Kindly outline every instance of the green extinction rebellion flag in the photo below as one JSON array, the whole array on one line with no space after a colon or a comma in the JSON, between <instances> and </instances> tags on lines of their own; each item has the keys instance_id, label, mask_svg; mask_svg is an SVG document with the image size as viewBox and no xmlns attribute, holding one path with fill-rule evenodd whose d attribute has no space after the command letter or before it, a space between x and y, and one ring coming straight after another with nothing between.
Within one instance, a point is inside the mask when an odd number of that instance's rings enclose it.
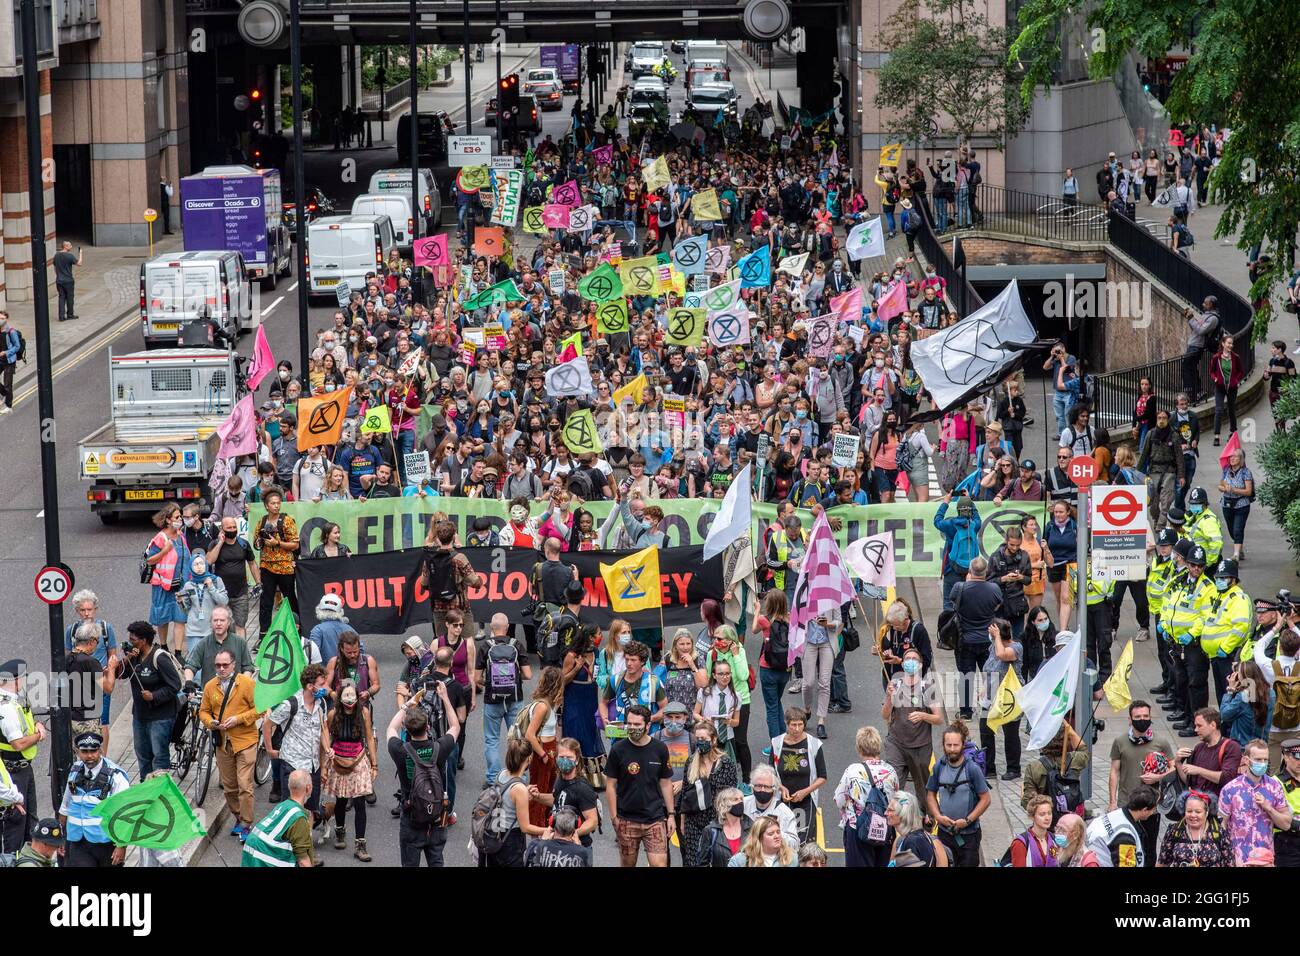
<instances>
[{"instance_id":1,"label":"green extinction rebellion flag","mask_svg":"<svg viewBox=\"0 0 1300 956\"><path fill-rule=\"evenodd\" d=\"M115 845L128 845L160 850L174 850L197 838L205 836L206 832L172 777L163 775L138 783L96 805L90 812L91 816L101 818L103 831Z\"/></svg>"},{"instance_id":2,"label":"green extinction rebellion flag","mask_svg":"<svg viewBox=\"0 0 1300 956\"><path fill-rule=\"evenodd\" d=\"M256 681L254 703L259 712L268 710L287 699L299 690L299 677L305 664L300 635L287 601L282 601L268 632L261 640L256 660Z\"/></svg>"},{"instance_id":3,"label":"green extinction rebellion flag","mask_svg":"<svg viewBox=\"0 0 1300 956\"><path fill-rule=\"evenodd\" d=\"M580 296L591 301L601 302L623 297L623 285L618 270L608 263L603 263L580 281L577 287Z\"/></svg>"},{"instance_id":4,"label":"green extinction rebellion flag","mask_svg":"<svg viewBox=\"0 0 1300 956\"><path fill-rule=\"evenodd\" d=\"M480 292L463 303L462 307L467 311L485 308L495 303L502 303L516 301L522 301L524 297L512 279L507 279L492 286Z\"/></svg>"}]
</instances>

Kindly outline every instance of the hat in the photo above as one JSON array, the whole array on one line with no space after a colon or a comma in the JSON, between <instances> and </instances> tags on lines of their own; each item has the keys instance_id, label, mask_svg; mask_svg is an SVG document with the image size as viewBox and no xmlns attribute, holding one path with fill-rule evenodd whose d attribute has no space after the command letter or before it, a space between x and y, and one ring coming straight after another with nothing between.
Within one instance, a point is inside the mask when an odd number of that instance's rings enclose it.
<instances>
[{"instance_id":1,"label":"hat","mask_svg":"<svg viewBox=\"0 0 1300 956\"><path fill-rule=\"evenodd\" d=\"M1001 434L1003 431L1003 427L999 422L994 421L986 423L985 428L987 431L991 431Z\"/></svg>"},{"instance_id":2,"label":"hat","mask_svg":"<svg viewBox=\"0 0 1300 956\"><path fill-rule=\"evenodd\" d=\"M0 679L15 679L25 675L28 669L25 660L15 658L0 664Z\"/></svg>"},{"instance_id":3,"label":"hat","mask_svg":"<svg viewBox=\"0 0 1300 956\"><path fill-rule=\"evenodd\" d=\"M1185 522L1185 514L1184 510L1175 506L1170 508L1167 514L1168 524L1176 526L1182 526Z\"/></svg>"},{"instance_id":4,"label":"hat","mask_svg":"<svg viewBox=\"0 0 1300 956\"><path fill-rule=\"evenodd\" d=\"M1216 570L1216 577L1226 577L1239 579L1239 568L1238 561L1234 559L1228 558L1222 560L1219 564Z\"/></svg>"},{"instance_id":5,"label":"hat","mask_svg":"<svg viewBox=\"0 0 1300 956\"><path fill-rule=\"evenodd\" d=\"M1188 564L1204 567L1207 562L1207 556L1204 548L1197 546L1193 546L1190 550L1186 558Z\"/></svg>"},{"instance_id":6,"label":"hat","mask_svg":"<svg viewBox=\"0 0 1300 956\"><path fill-rule=\"evenodd\" d=\"M101 748L103 743L103 738L101 733L90 731L77 735L74 742L76 750L96 750Z\"/></svg>"},{"instance_id":7,"label":"hat","mask_svg":"<svg viewBox=\"0 0 1300 956\"><path fill-rule=\"evenodd\" d=\"M1295 749L1300 749L1300 738L1289 738L1282 741L1279 746L1283 753Z\"/></svg>"},{"instance_id":8,"label":"hat","mask_svg":"<svg viewBox=\"0 0 1300 956\"><path fill-rule=\"evenodd\" d=\"M665 715L674 714L687 714L688 710L684 703L677 701L672 701L665 706L664 711Z\"/></svg>"},{"instance_id":9,"label":"hat","mask_svg":"<svg viewBox=\"0 0 1300 956\"><path fill-rule=\"evenodd\" d=\"M1193 546L1190 540L1185 538L1179 538L1174 545L1174 553L1180 556L1186 560L1190 553Z\"/></svg>"},{"instance_id":10,"label":"hat","mask_svg":"<svg viewBox=\"0 0 1300 956\"><path fill-rule=\"evenodd\" d=\"M343 613L343 603L341 599L337 594L327 593L321 597L316 609L318 613L322 611L331 611L339 613Z\"/></svg>"},{"instance_id":11,"label":"hat","mask_svg":"<svg viewBox=\"0 0 1300 956\"><path fill-rule=\"evenodd\" d=\"M412 635L403 642L403 645L411 649L418 655L423 655L426 650L426 646L421 637L417 635Z\"/></svg>"},{"instance_id":12,"label":"hat","mask_svg":"<svg viewBox=\"0 0 1300 956\"><path fill-rule=\"evenodd\" d=\"M1159 546L1173 546L1179 538L1169 527L1161 530L1157 536L1156 543Z\"/></svg>"},{"instance_id":13,"label":"hat","mask_svg":"<svg viewBox=\"0 0 1300 956\"><path fill-rule=\"evenodd\" d=\"M1036 463L1031 459L1026 458L1020 462L1019 468L1031 471L1031 472L1036 470Z\"/></svg>"},{"instance_id":14,"label":"hat","mask_svg":"<svg viewBox=\"0 0 1300 956\"><path fill-rule=\"evenodd\" d=\"M904 198L899 201L899 205L904 209L910 210L912 207L912 202L908 199Z\"/></svg>"},{"instance_id":15,"label":"hat","mask_svg":"<svg viewBox=\"0 0 1300 956\"><path fill-rule=\"evenodd\" d=\"M565 589L564 596L567 603L580 603L585 597L586 592L582 584L577 581L570 581Z\"/></svg>"},{"instance_id":16,"label":"hat","mask_svg":"<svg viewBox=\"0 0 1300 956\"><path fill-rule=\"evenodd\" d=\"M296 424L296 413L286 410L281 415L281 424L290 428L293 428Z\"/></svg>"},{"instance_id":17,"label":"hat","mask_svg":"<svg viewBox=\"0 0 1300 956\"><path fill-rule=\"evenodd\" d=\"M1055 643L1055 647L1062 648L1068 645L1070 641L1077 637L1077 632L1061 630L1057 632Z\"/></svg>"},{"instance_id":18,"label":"hat","mask_svg":"<svg viewBox=\"0 0 1300 956\"><path fill-rule=\"evenodd\" d=\"M40 842L51 846L60 847L65 844L65 831L56 818L43 818L33 828L31 836L33 842Z\"/></svg>"}]
</instances>

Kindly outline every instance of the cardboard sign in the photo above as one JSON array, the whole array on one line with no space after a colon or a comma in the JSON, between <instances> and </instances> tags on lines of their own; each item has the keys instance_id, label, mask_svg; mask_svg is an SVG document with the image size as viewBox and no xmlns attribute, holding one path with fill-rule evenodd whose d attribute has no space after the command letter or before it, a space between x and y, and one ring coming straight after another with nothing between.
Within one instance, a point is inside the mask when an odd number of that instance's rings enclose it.
<instances>
[{"instance_id":1,"label":"cardboard sign","mask_svg":"<svg viewBox=\"0 0 1300 956\"><path fill-rule=\"evenodd\" d=\"M832 461L833 467L850 468L856 466L856 459L861 439L859 435L836 434L834 438Z\"/></svg>"},{"instance_id":2,"label":"cardboard sign","mask_svg":"<svg viewBox=\"0 0 1300 956\"><path fill-rule=\"evenodd\" d=\"M548 284L553 294L558 295L563 294L565 287L565 271L556 269L558 270L551 270L548 274Z\"/></svg>"},{"instance_id":3,"label":"cardboard sign","mask_svg":"<svg viewBox=\"0 0 1300 956\"><path fill-rule=\"evenodd\" d=\"M484 325L483 333L485 341L485 346L488 350L497 351L504 351L507 347L507 341L503 325L496 323Z\"/></svg>"},{"instance_id":4,"label":"cardboard sign","mask_svg":"<svg viewBox=\"0 0 1300 956\"><path fill-rule=\"evenodd\" d=\"M351 292L351 287L347 280L340 280L335 287L337 301L340 308L346 307L350 300Z\"/></svg>"},{"instance_id":5,"label":"cardboard sign","mask_svg":"<svg viewBox=\"0 0 1300 956\"><path fill-rule=\"evenodd\" d=\"M421 451L416 453L407 454L403 455L403 469L407 483L417 483L427 480L431 474L429 455L427 451Z\"/></svg>"}]
</instances>

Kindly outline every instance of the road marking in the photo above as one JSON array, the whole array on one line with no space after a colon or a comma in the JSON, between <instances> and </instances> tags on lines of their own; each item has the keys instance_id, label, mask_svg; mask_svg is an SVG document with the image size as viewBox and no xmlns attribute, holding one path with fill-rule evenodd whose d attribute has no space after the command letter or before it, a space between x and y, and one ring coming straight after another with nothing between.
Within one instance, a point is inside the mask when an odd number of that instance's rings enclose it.
<instances>
[{"instance_id":1,"label":"road marking","mask_svg":"<svg viewBox=\"0 0 1300 956\"><path fill-rule=\"evenodd\" d=\"M112 344L115 340L140 322L138 315L133 315L107 337L98 341L89 346L81 353L72 357L61 366L55 369L52 375L52 380L57 378L74 368L105 346ZM38 385L33 383L13 400L16 406L37 392Z\"/></svg>"},{"instance_id":2,"label":"road marking","mask_svg":"<svg viewBox=\"0 0 1300 956\"><path fill-rule=\"evenodd\" d=\"M43 518L45 514L45 512L43 508L41 511L37 513L36 517L39 518Z\"/></svg>"},{"instance_id":3,"label":"road marking","mask_svg":"<svg viewBox=\"0 0 1300 956\"><path fill-rule=\"evenodd\" d=\"M298 286L298 282L296 280L288 289L289 292L292 292L296 290Z\"/></svg>"},{"instance_id":4,"label":"road marking","mask_svg":"<svg viewBox=\"0 0 1300 956\"><path fill-rule=\"evenodd\" d=\"M285 296L282 295L275 300L270 306L263 310L263 318L278 306Z\"/></svg>"}]
</instances>

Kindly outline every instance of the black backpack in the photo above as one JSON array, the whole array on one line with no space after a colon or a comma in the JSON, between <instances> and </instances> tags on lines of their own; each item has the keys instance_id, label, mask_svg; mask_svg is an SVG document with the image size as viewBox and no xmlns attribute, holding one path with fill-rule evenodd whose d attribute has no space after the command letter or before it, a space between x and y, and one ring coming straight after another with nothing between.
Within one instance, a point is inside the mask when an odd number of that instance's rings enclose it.
<instances>
[{"instance_id":1,"label":"black backpack","mask_svg":"<svg viewBox=\"0 0 1300 956\"><path fill-rule=\"evenodd\" d=\"M12 331L17 335L18 341L18 349L15 358L15 365L19 360L27 364L27 344L23 333L15 327L11 326Z\"/></svg>"},{"instance_id":2,"label":"black backpack","mask_svg":"<svg viewBox=\"0 0 1300 956\"><path fill-rule=\"evenodd\" d=\"M1060 773L1054 762L1045 757L1038 758L1046 771L1046 779L1043 793L1052 800L1053 826L1066 814L1073 813L1084 816L1085 802L1079 777Z\"/></svg>"},{"instance_id":3,"label":"black backpack","mask_svg":"<svg viewBox=\"0 0 1300 956\"><path fill-rule=\"evenodd\" d=\"M458 597L455 581L454 552L438 549L427 557L429 595L432 600L447 602L453 601Z\"/></svg>"},{"instance_id":4,"label":"black backpack","mask_svg":"<svg viewBox=\"0 0 1300 956\"><path fill-rule=\"evenodd\" d=\"M290 708L289 718L281 725L276 726L272 733L271 743L273 748L278 751L281 748L284 738L293 722L298 711L298 698L296 694L289 698Z\"/></svg>"},{"instance_id":5,"label":"black backpack","mask_svg":"<svg viewBox=\"0 0 1300 956\"><path fill-rule=\"evenodd\" d=\"M413 764L413 772L409 790L403 803L403 808L408 822L418 830L427 831L443 825L445 799L445 789L442 775L436 763L425 763L411 743L407 742L403 747Z\"/></svg>"},{"instance_id":6,"label":"black backpack","mask_svg":"<svg viewBox=\"0 0 1300 956\"><path fill-rule=\"evenodd\" d=\"M556 617L551 630L545 637L541 650L542 666L562 666L565 654L576 646L581 629L581 621L567 608Z\"/></svg>"},{"instance_id":7,"label":"black backpack","mask_svg":"<svg viewBox=\"0 0 1300 956\"><path fill-rule=\"evenodd\" d=\"M788 671L789 634L787 621L770 621L769 634L763 653L768 669L778 673Z\"/></svg>"}]
</instances>

